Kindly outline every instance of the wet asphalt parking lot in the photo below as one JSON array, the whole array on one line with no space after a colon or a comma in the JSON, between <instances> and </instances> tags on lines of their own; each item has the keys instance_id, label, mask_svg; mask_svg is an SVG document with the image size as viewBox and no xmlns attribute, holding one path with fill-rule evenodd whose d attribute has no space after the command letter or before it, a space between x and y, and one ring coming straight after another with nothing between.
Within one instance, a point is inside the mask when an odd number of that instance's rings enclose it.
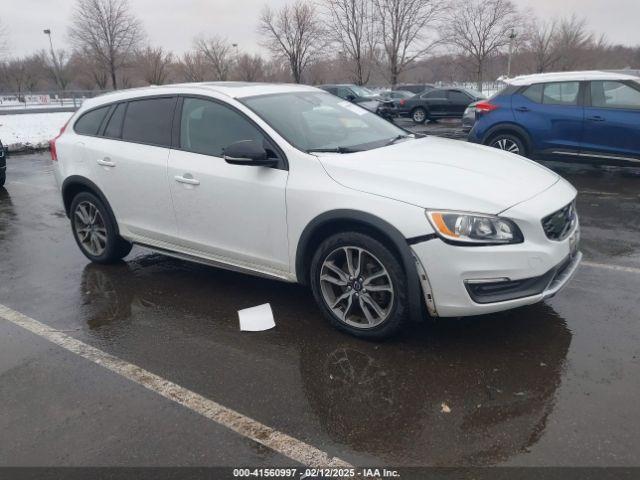
<instances>
[{"instance_id":1,"label":"wet asphalt parking lot","mask_svg":"<svg viewBox=\"0 0 640 480\"><path fill-rule=\"evenodd\" d=\"M223 424L48 340L47 336L60 334L148 372L295 439L300 443L355 465L422 466L500 465L505 466L637 466L640 460L640 173L631 170L551 165L577 187L585 261L572 283L556 297L540 304L490 316L411 325L398 337L384 343L363 342L340 333L325 323L306 288L179 261L136 247L123 263L113 266L91 265L76 247L55 185L48 153L9 157L7 189L0 189L0 305L40 322L40 335L0 317L0 466L195 466L253 466L296 465L287 449L226 428ZM270 331L254 333L239 332L237 310L268 302L272 305L277 327Z\"/></svg>"}]
</instances>

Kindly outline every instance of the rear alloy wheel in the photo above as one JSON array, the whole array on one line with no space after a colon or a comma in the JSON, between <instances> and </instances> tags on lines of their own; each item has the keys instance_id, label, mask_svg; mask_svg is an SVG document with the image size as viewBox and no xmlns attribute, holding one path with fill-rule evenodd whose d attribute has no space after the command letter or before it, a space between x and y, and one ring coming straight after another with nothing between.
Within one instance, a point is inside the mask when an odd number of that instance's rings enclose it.
<instances>
[{"instance_id":1,"label":"rear alloy wheel","mask_svg":"<svg viewBox=\"0 0 640 480\"><path fill-rule=\"evenodd\" d=\"M390 335L398 329L404 318L406 298L404 273L400 264L393 254L384 246L372 238L356 232L349 232L331 237L321 244L314 258L312 268L312 285L314 296L333 325L354 335L367 338L382 338Z\"/></svg>"},{"instance_id":2,"label":"rear alloy wheel","mask_svg":"<svg viewBox=\"0 0 640 480\"><path fill-rule=\"evenodd\" d=\"M517 155L526 156L526 151L523 142L517 137L513 135L507 134L501 134L492 138L490 142L489 141L489 146L512 153Z\"/></svg>"},{"instance_id":3,"label":"rear alloy wheel","mask_svg":"<svg viewBox=\"0 0 640 480\"><path fill-rule=\"evenodd\" d=\"M116 224L110 212L96 196L84 191L76 196L71 205L70 212L72 229L76 242L83 254L93 262L106 264L115 262L125 257L132 250L132 244L119 237L116 232Z\"/></svg>"},{"instance_id":4,"label":"rear alloy wheel","mask_svg":"<svg viewBox=\"0 0 640 480\"><path fill-rule=\"evenodd\" d=\"M427 118L427 113L425 109L420 107L413 110L412 115L412 119L414 123L421 124L425 122Z\"/></svg>"}]
</instances>

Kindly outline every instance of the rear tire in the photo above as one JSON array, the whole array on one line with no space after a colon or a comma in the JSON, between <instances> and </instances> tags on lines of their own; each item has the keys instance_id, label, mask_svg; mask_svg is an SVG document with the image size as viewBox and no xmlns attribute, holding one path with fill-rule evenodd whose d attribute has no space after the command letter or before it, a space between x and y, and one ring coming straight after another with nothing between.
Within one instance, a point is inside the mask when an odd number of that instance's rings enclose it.
<instances>
[{"instance_id":1,"label":"rear tire","mask_svg":"<svg viewBox=\"0 0 640 480\"><path fill-rule=\"evenodd\" d=\"M357 232L346 232L332 235L320 244L311 262L310 281L314 297L323 313L333 326L354 336L367 339L382 339L397 333L406 319L408 308L406 276L400 262L388 248L370 236Z\"/></svg>"},{"instance_id":2,"label":"rear tire","mask_svg":"<svg viewBox=\"0 0 640 480\"><path fill-rule=\"evenodd\" d=\"M499 133L492 136L486 143L488 146L526 157L527 153L525 142L517 135L510 133Z\"/></svg>"},{"instance_id":3,"label":"rear tire","mask_svg":"<svg viewBox=\"0 0 640 480\"><path fill-rule=\"evenodd\" d=\"M422 107L419 107L414 109L411 113L411 117L414 123L419 124L424 124L424 123L428 118L428 114L426 110Z\"/></svg>"},{"instance_id":4,"label":"rear tire","mask_svg":"<svg viewBox=\"0 0 640 480\"><path fill-rule=\"evenodd\" d=\"M6 181L6 171L2 170L4 171L0 172L0 187L3 187Z\"/></svg>"},{"instance_id":5,"label":"rear tire","mask_svg":"<svg viewBox=\"0 0 640 480\"><path fill-rule=\"evenodd\" d=\"M94 263L109 264L117 262L130 253L132 245L117 234L117 224L110 211L98 197L88 192L82 192L75 196L71 204L70 211L71 224L74 237L78 246L84 255Z\"/></svg>"}]
</instances>

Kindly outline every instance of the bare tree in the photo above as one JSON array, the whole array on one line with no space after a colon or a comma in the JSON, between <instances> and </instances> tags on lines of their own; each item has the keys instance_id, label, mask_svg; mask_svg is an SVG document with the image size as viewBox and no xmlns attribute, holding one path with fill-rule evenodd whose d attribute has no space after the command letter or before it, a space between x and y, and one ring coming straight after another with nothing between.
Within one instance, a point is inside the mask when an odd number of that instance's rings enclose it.
<instances>
[{"instance_id":1,"label":"bare tree","mask_svg":"<svg viewBox=\"0 0 640 480\"><path fill-rule=\"evenodd\" d=\"M587 30L587 22L585 18L578 17L575 14L570 17L565 18L560 21L555 42L555 47L557 51L559 59L559 68L562 70L573 70L581 61L585 51L594 46L595 42L593 34Z\"/></svg>"},{"instance_id":2,"label":"bare tree","mask_svg":"<svg viewBox=\"0 0 640 480\"><path fill-rule=\"evenodd\" d=\"M556 47L556 39L558 28L558 21L554 19L543 21L536 19L532 23L527 34L528 40L526 46L532 55L534 63L534 68L536 73L543 73L549 70L558 62L559 58L558 50Z\"/></svg>"},{"instance_id":3,"label":"bare tree","mask_svg":"<svg viewBox=\"0 0 640 480\"><path fill-rule=\"evenodd\" d=\"M201 53L206 60L210 65L216 80L227 81L233 63L232 52L232 46L225 37L214 36L207 39L202 38L196 39L195 44L196 50Z\"/></svg>"},{"instance_id":4,"label":"bare tree","mask_svg":"<svg viewBox=\"0 0 640 480\"><path fill-rule=\"evenodd\" d=\"M160 85L166 83L169 71L169 67L173 60L173 55L169 52L165 52L162 47L155 48L148 46L136 53L136 65L140 72L143 80L150 85Z\"/></svg>"},{"instance_id":5,"label":"bare tree","mask_svg":"<svg viewBox=\"0 0 640 480\"><path fill-rule=\"evenodd\" d=\"M26 93L35 91L37 86L43 75L43 65L39 55L34 55L29 57L13 59L7 62L5 67L5 75L11 89L15 91L19 97Z\"/></svg>"},{"instance_id":6,"label":"bare tree","mask_svg":"<svg viewBox=\"0 0 640 480\"><path fill-rule=\"evenodd\" d=\"M186 81L193 82L201 82L206 80L207 78L208 67L206 59L202 53L198 52L186 52L183 56L179 64L178 69L181 75Z\"/></svg>"},{"instance_id":7,"label":"bare tree","mask_svg":"<svg viewBox=\"0 0 640 480\"><path fill-rule=\"evenodd\" d=\"M59 89L66 90L72 80L71 57L69 52L61 49L54 53L43 50L38 54L49 75Z\"/></svg>"},{"instance_id":8,"label":"bare tree","mask_svg":"<svg viewBox=\"0 0 640 480\"><path fill-rule=\"evenodd\" d=\"M440 15L444 10L445 4L444 0L373 0L375 15L379 24L381 41L384 51L389 80L393 87L397 85L400 75L411 66L415 61L429 52L438 43L428 33L435 28Z\"/></svg>"},{"instance_id":9,"label":"bare tree","mask_svg":"<svg viewBox=\"0 0 640 480\"><path fill-rule=\"evenodd\" d=\"M273 55L286 58L290 66L293 78L296 83L301 83L305 70L309 64L322 50L325 45L325 33L314 5L307 0L299 0L291 5L286 5L276 11L266 4L262 11L258 31L264 38L263 45L271 51Z\"/></svg>"},{"instance_id":10,"label":"bare tree","mask_svg":"<svg viewBox=\"0 0 640 480\"><path fill-rule=\"evenodd\" d=\"M96 61L100 62L109 73L113 88L117 90L117 73L141 42L144 36L141 22L130 12L128 0L77 0L76 7L72 19L72 24L69 30L70 37L77 50L90 52L94 57Z\"/></svg>"},{"instance_id":11,"label":"bare tree","mask_svg":"<svg viewBox=\"0 0 640 480\"><path fill-rule=\"evenodd\" d=\"M262 57L258 55L250 55L245 53L239 56L236 63L235 76L240 80L249 82L253 82L261 80L264 74L265 63Z\"/></svg>"},{"instance_id":12,"label":"bare tree","mask_svg":"<svg viewBox=\"0 0 640 480\"><path fill-rule=\"evenodd\" d=\"M3 23L1 19L0 20L0 59L4 56L8 47L8 41L7 39L8 35L8 31L7 27Z\"/></svg>"},{"instance_id":13,"label":"bare tree","mask_svg":"<svg viewBox=\"0 0 640 480\"><path fill-rule=\"evenodd\" d=\"M485 63L490 57L499 53L510 44L510 33L519 24L517 11L511 0L456 0L450 14L443 27L442 35L446 42L458 48L460 52L469 56L473 63L475 71L478 90L482 92Z\"/></svg>"},{"instance_id":14,"label":"bare tree","mask_svg":"<svg viewBox=\"0 0 640 480\"><path fill-rule=\"evenodd\" d=\"M330 40L336 44L342 51L352 69L353 81L359 85L364 85L369 81L374 61L375 48L377 43L376 26L373 0L323 0L327 15L329 27L328 31Z\"/></svg>"}]
</instances>

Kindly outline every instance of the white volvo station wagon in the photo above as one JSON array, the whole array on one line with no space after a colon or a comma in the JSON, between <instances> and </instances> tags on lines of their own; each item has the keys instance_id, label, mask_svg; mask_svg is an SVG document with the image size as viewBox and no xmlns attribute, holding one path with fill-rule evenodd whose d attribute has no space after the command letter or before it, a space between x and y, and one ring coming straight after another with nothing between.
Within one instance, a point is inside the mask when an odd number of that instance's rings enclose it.
<instances>
[{"instance_id":1,"label":"white volvo station wagon","mask_svg":"<svg viewBox=\"0 0 640 480\"><path fill-rule=\"evenodd\" d=\"M86 101L50 145L66 213L79 249L93 262L110 263L124 258L136 244L179 258L309 286L326 317L336 327L361 337L381 338L396 332L406 320L433 317L457 317L497 312L538 302L557 293L571 278L580 263L578 218L575 208L576 189L552 171L521 157L491 148L445 139L413 135L362 108L309 86L225 82L173 85L116 92Z\"/></svg>"}]
</instances>

